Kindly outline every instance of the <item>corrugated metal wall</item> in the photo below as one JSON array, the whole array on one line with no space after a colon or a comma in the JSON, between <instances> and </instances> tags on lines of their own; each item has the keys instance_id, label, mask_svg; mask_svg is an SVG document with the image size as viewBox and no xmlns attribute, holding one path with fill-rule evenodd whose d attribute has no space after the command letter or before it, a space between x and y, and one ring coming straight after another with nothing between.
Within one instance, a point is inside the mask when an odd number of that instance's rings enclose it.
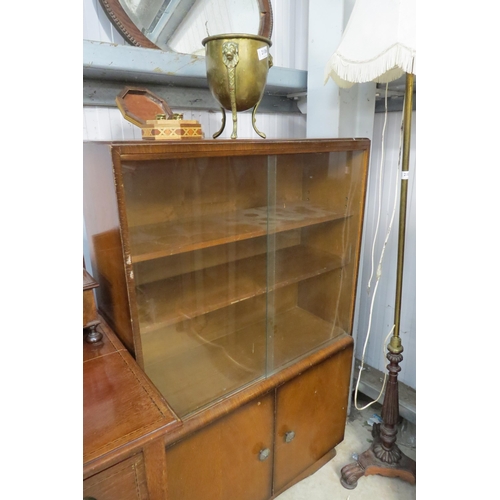
<instances>
[{"instance_id":1,"label":"corrugated metal wall","mask_svg":"<svg viewBox=\"0 0 500 500\"><path fill-rule=\"evenodd\" d=\"M368 327L374 284L369 292L367 288L371 272L373 239L377 227L379 200L380 159L382 154L381 140L385 117L383 113L376 113L373 134L370 181L365 222L364 249L360 272L359 306L357 311L356 358L361 358ZM410 158L409 200L404 283L401 334L404 350L399 380L416 389L415 282L415 207L415 116L414 112L412 132L412 152ZM271 52L276 66L307 70L308 8L310 0L273 0L274 24ZM394 317L395 273L397 230L397 213L392 232L386 248L382 275L378 285L371 323L370 340L366 350L365 363L383 372L387 363L382 343L392 327ZM396 179L393 173L399 157L399 132L401 124L401 113L388 113L385 131L384 165L381 189L382 195L381 214L377 239L374 246L375 266L378 262L394 203L394 188ZM140 129L124 120L118 108L85 107L83 114L83 140L125 140L141 138ZM257 112L257 126L270 138L304 138L306 134L306 116L297 114L270 114ZM84 39L122 44L126 43L113 27L102 10L98 0L84 0L84 16L83 35ZM175 109L173 111L184 113L185 119L197 119L201 124L207 138L220 128L221 114L202 111ZM238 138L257 138L251 124L251 113L241 113L238 118ZM227 126L221 137L229 137L231 130Z\"/></svg>"}]
</instances>

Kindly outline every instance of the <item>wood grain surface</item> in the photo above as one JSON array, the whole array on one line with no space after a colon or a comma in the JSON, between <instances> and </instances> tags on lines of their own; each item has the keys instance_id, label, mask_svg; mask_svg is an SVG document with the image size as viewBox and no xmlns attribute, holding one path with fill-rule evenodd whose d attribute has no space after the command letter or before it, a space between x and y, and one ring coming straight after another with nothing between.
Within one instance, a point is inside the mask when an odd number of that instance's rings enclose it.
<instances>
[{"instance_id":1,"label":"wood grain surface","mask_svg":"<svg viewBox=\"0 0 500 500\"><path fill-rule=\"evenodd\" d=\"M103 340L95 344L83 343L83 450L84 478L89 476L105 466L127 457L127 448L131 454L140 450L143 444L168 429L182 424L168 404L137 365L134 360L105 323L101 322L99 326L103 334Z\"/></svg>"}]
</instances>

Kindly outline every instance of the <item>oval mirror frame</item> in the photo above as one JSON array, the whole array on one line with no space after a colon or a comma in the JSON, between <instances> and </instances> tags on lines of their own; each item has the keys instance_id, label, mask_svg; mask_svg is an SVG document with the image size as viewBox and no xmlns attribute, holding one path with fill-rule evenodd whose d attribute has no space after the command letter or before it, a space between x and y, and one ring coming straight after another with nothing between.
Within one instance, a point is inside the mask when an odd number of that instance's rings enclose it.
<instances>
[{"instance_id":1,"label":"oval mirror frame","mask_svg":"<svg viewBox=\"0 0 500 500\"><path fill-rule=\"evenodd\" d=\"M104 11L111 22L120 33L130 44L138 47L149 48L164 50L148 39L135 24L126 12L120 3L120 0L99 0ZM273 26L273 16L271 4L271 0L257 0L260 14L258 35L271 40Z\"/></svg>"}]
</instances>

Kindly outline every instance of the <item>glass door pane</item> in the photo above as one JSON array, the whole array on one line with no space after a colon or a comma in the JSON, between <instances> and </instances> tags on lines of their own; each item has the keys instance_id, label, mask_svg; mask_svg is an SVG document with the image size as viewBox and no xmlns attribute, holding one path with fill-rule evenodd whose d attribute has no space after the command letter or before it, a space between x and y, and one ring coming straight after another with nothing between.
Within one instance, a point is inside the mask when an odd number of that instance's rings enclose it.
<instances>
[{"instance_id":1,"label":"glass door pane","mask_svg":"<svg viewBox=\"0 0 500 500\"><path fill-rule=\"evenodd\" d=\"M332 152L289 155L281 155L277 157L274 207L270 208L273 220L269 226L275 234L275 253L273 259L274 276L270 288L273 306L273 369L277 370L333 340L344 332L352 334L353 308L360 240L362 215L363 152Z\"/></svg>"},{"instance_id":2,"label":"glass door pane","mask_svg":"<svg viewBox=\"0 0 500 500\"><path fill-rule=\"evenodd\" d=\"M264 376L266 371L266 329L267 164L263 156L245 157L208 157L126 162L122 166L122 171L135 292L136 311L145 371L179 416L185 416Z\"/></svg>"}]
</instances>

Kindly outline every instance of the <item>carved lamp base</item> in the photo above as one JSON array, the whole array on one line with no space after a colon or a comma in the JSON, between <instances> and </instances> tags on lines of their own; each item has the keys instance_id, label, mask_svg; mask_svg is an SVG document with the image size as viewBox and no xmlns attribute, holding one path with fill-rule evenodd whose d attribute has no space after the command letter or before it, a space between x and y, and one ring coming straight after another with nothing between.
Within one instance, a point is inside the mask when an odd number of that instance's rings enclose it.
<instances>
[{"instance_id":1,"label":"carved lamp base","mask_svg":"<svg viewBox=\"0 0 500 500\"><path fill-rule=\"evenodd\" d=\"M383 460L379 458L383 449L380 437L380 424L374 424L372 432L374 440L370 448L359 456L356 462L344 466L341 470L341 483L345 488L350 489L356 488L358 479L363 476L376 475L380 475L388 477L398 477L408 482L413 485L416 484L416 462L407 456L395 445L386 454Z\"/></svg>"},{"instance_id":2,"label":"carved lamp base","mask_svg":"<svg viewBox=\"0 0 500 500\"><path fill-rule=\"evenodd\" d=\"M394 349L398 352L392 352L390 347L387 357L390 362L388 366L389 376L382 411L383 424L374 424L372 431L373 441L371 447L359 456L356 462L344 466L341 470L341 484L348 489L355 489L358 479L363 476L374 475L381 475L389 477L398 477L412 484L416 484L416 462L402 453L396 444L397 432L397 425L399 418L399 403L397 375L400 369L399 365L404 357L400 353L404 350L396 338Z\"/></svg>"}]
</instances>

